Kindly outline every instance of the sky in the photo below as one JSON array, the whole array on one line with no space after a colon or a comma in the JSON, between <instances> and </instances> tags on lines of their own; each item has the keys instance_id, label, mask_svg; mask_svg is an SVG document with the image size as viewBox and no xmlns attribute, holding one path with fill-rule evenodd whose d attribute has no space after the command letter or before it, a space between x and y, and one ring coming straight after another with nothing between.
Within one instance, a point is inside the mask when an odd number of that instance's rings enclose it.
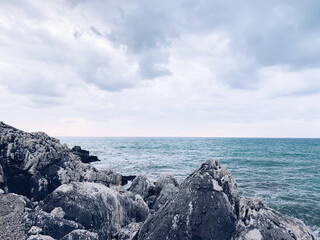
<instances>
[{"instance_id":1,"label":"sky","mask_svg":"<svg viewBox=\"0 0 320 240\"><path fill-rule=\"evenodd\" d=\"M263 1L249 0L240 1L194 0L159 1L141 0L54 0L50 1L30 0L18 0L10 1L0 0L0 120L26 131L43 131L53 136L155 136L208 137L320 137L320 1L274 0Z\"/></svg>"}]
</instances>

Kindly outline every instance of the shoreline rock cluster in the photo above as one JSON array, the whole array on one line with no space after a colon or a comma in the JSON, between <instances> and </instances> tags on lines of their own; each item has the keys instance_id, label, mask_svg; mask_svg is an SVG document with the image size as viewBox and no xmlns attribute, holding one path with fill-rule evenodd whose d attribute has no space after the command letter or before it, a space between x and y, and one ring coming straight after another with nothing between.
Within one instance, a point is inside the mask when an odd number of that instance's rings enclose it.
<instances>
[{"instance_id":1,"label":"shoreline rock cluster","mask_svg":"<svg viewBox=\"0 0 320 240\"><path fill-rule=\"evenodd\" d=\"M239 196L236 183L230 172L217 161L210 159L206 161L180 184L172 175L162 174L154 184L147 176L123 176L110 170L98 170L88 163L99 160L78 146L71 149L44 133L27 133L0 122L0 239L53 240L51 239L72 240L81 239L88 240L109 239L120 240L197 239L201 240L228 239L240 240L245 239L317 239L302 221L279 213L265 205L261 200ZM121 186L132 180L130 187L126 190Z\"/></svg>"}]
</instances>

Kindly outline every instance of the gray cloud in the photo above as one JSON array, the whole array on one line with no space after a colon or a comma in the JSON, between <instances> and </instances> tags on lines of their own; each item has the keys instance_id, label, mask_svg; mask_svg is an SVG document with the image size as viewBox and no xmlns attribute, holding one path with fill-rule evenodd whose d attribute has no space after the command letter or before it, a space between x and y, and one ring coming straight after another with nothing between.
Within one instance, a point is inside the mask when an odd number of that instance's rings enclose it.
<instances>
[{"instance_id":1,"label":"gray cloud","mask_svg":"<svg viewBox=\"0 0 320 240\"><path fill-rule=\"evenodd\" d=\"M28 1L1 1L0 49L2 54L0 61L5 67L0 70L0 83L14 93L35 96L46 96L59 99L67 96L79 82L90 85L107 92L120 92L125 89L137 88L143 81L166 77L174 78L177 74L170 66L175 51L177 42L182 43L185 35L205 37L211 34L220 34L229 39L228 47L234 66L208 46L201 54L207 58L201 61L195 60L194 65L198 64L212 74L212 79L218 80L219 83L232 89L242 89L257 90L262 80L258 73L264 68L281 65L296 71L320 68L320 35L319 30L320 18L317 10L320 8L320 2L315 0L305 2L284 0L258 1L251 0L230 2L218 0L211 1L207 0L201 1L184 0L172 1L167 0L152 2L145 0L137 1L67 0L63 2L52 2L48 3ZM292 94L307 95L315 94L320 91L310 83L317 80L311 80L302 91L295 90ZM187 58L192 59L191 53L193 49L186 49L177 61ZM276 93L285 96L289 93ZM202 47L194 44L194 48ZM210 57L215 60L210 62ZM218 61L221 57L220 66Z\"/></svg>"}]
</instances>

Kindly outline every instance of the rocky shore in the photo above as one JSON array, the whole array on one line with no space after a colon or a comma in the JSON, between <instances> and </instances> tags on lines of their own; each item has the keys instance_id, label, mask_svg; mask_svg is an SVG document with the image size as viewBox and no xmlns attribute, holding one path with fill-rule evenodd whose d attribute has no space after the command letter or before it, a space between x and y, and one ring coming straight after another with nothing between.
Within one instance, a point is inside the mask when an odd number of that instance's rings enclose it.
<instances>
[{"instance_id":1,"label":"rocky shore","mask_svg":"<svg viewBox=\"0 0 320 240\"><path fill-rule=\"evenodd\" d=\"M110 239L121 240L129 239L136 240L188 239L196 240L223 239L243 240L248 239L293 239L298 240L317 239L302 221L279 213L265 205L261 200L248 198L239 195L236 183L230 172L217 161L211 159L206 161L180 184L170 174L162 174L155 183L146 176L123 176L110 170L100 171L88 163L99 160L78 146L71 149L44 133L27 133L0 122L0 239L53 240L51 239L72 240L82 239L87 240ZM126 190L120 185L125 184L132 179L130 187Z\"/></svg>"}]
</instances>

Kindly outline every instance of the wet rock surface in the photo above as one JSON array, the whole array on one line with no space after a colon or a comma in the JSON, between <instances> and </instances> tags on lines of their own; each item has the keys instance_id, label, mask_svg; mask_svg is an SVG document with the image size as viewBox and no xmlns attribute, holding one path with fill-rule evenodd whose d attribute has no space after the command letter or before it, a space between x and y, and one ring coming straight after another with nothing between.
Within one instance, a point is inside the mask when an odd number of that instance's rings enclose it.
<instances>
[{"instance_id":1,"label":"wet rock surface","mask_svg":"<svg viewBox=\"0 0 320 240\"><path fill-rule=\"evenodd\" d=\"M162 174L155 183L146 176L123 176L110 170L101 171L86 163L85 157L90 157L89 153L79 148L71 150L56 139L48 136L44 133L27 133L0 122L0 239L76 240L81 239L87 240L108 239L112 240L167 239L192 239L196 240L223 239L243 240L248 239L316 239L300 220L280 214L267 206L261 200L241 197L238 192L236 183L229 171L214 160L207 160L179 185L175 178L168 174ZM130 188L126 191L120 186L127 183L132 180Z\"/></svg>"}]
</instances>

